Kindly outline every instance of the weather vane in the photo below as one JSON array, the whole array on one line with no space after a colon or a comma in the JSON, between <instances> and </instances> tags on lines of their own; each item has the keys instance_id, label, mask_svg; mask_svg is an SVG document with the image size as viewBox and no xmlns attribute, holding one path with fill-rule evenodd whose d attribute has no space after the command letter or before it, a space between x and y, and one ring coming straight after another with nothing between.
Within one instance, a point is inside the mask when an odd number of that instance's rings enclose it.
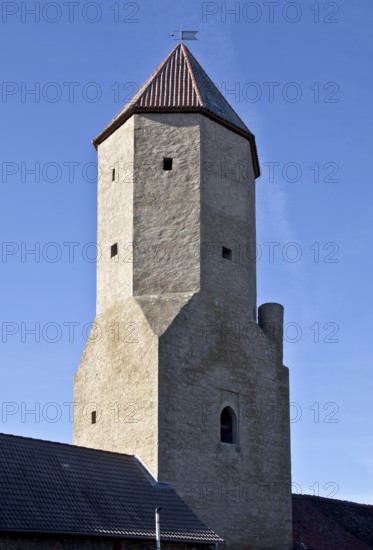
<instances>
[{"instance_id":1,"label":"weather vane","mask_svg":"<svg viewBox=\"0 0 373 550\"><path fill-rule=\"evenodd\" d=\"M171 34L167 35L173 37L174 40L179 40L182 42L185 40L197 40L196 35L199 31L183 30L182 26L181 24L181 29L178 31L173 31ZM176 36L178 34L181 36Z\"/></svg>"}]
</instances>

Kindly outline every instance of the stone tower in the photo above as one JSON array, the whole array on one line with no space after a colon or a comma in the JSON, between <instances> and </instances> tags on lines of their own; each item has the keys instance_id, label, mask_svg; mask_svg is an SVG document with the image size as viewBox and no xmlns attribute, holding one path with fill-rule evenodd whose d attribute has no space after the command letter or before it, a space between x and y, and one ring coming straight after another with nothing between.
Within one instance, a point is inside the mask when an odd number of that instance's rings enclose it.
<instances>
[{"instance_id":1,"label":"stone tower","mask_svg":"<svg viewBox=\"0 0 373 550\"><path fill-rule=\"evenodd\" d=\"M137 455L157 480L170 483L203 521L225 539L229 550L259 549L288 550L292 547L288 369L283 366L282 345L283 307L275 303L256 306L255 219L255 178L260 174L254 136L237 115L184 44L179 44L94 141L99 157L98 218L97 308L96 321L75 378L74 444Z\"/></svg>"}]
</instances>

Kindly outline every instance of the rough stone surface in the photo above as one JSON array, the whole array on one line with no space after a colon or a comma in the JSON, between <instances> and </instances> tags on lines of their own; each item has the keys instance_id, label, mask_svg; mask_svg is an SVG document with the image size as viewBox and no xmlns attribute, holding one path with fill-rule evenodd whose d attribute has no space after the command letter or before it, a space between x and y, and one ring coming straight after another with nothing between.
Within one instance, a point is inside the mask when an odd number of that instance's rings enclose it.
<instances>
[{"instance_id":1,"label":"rough stone surface","mask_svg":"<svg viewBox=\"0 0 373 550\"><path fill-rule=\"evenodd\" d=\"M97 238L99 254L97 269L97 315L104 311L114 303L132 295L132 267L133 213L133 177L134 155L134 118L132 117L104 142L100 145L98 160L99 169L98 194L98 225ZM118 255L111 258L111 245L118 243ZM115 170L113 182L113 170Z\"/></svg>"},{"instance_id":2,"label":"rough stone surface","mask_svg":"<svg viewBox=\"0 0 373 550\"><path fill-rule=\"evenodd\" d=\"M99 147L99 162L103 172L114 163L121 163L133 155L133 172L129 182L112 182L103 173L99 183L99 240L104 251L113 240L120 243L118 263L106 255L98 264L98 289L96 321L100 328L100 339L93 330L93 340L88 342L75 381L75 400L74 443L138 455L159 480L170 482L202 521L227 541L227 550L288 549L292 547L288 369L283 366L281 337L278 331L283 309L277 304L267 304L261 311L260 326L256 322L255 207L255 186L249 141L200 114L136 114ZM220 413L228 405L237 417L237 442L233 444L220 443ZM121 256L122 243L132 242L132 262L123 265ZM163 171L163 157L173 157L173 170ZM90 406L100 411L96 424L90 424ZM230 257L223 257L223 247Z\"/></svg>"},{"instance_id":3,"label":"rough stone surface","mask_svg":"<svg viewBox=\"0 0 373 550\"><path fill-rule=\"evenodd\" d=\"M200 286L200 130L201 115L152 115L135 116L135 153L133 209L134 213L133 226L133 295L153 295L166 293L197 292ZM173 158L173 168L169 171L163 170L163 158Z\"/></svg>"}]
</instances>

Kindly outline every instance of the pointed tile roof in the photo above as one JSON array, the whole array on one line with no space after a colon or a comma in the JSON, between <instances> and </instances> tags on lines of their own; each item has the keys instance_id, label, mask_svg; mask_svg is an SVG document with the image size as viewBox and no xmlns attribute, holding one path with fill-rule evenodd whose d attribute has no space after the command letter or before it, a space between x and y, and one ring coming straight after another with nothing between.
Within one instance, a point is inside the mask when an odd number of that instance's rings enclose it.
<instances>
[{"instance_id":1,"label":"pointed tile roof","mask_svg":"<svg viewBox=\"0 0 373 550\"><path fill-rule=\"evenodd\" d=\"M255 141L255 137L233 109L185 45L181 43L177 45L161 64L97 137L92 141L96 148L101 143L134 113L149 112L200 112L246 138L250 142L256 178L260 173L259 164Z\"/></svg>"}]
</instances>

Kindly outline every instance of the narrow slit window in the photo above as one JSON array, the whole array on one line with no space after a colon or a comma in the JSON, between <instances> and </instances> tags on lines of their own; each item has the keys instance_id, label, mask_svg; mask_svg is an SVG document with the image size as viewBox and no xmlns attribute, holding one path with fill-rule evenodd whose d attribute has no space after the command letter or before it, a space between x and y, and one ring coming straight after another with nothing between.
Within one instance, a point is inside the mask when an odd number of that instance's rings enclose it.
<instances>
[{"instance_id":1,"label":"narrow slit window","mask_svg":"<svg viewBox=\"0 0 373 550\"><path fill-rule=\"evenodd\" d=\"M222 256L223 258L228 260L232 260L232 250L224 246L222 248Z\"/></svg>"},{"instance_id":2,"label":"narrow slit window","mask_svg":"<svg viewBox=\"0 0 373 550\"><path fill-rule=\"evenodd\" d=\"M111 172L112 174L112 182L115 182L116 172L115 168L113 168Z\"/></svg>"},{"instance_id":3,"label":"narrow slit window","mask_svg":"<svg viewBox=\"0 0 373 550\"><path fill-rule=\"evenodd\" d=\"M237 442L237 421L236 416L233 410L229 407L225 407L221 413L220 423L221 433L221 443L228 443L232 444Z\"/></svg>"},{"instance_id":4,"label":"narrow slit window","mask_svg":"<svg viewBox=\"0 0 373 550\"><path fill-rule=\"evenodd\" d=\"M111 247L111 258L112 258L118 254L118 243L114 243Z\"/></svg>"},{"instance_id":5,"label":"narrow slit window","mask_svg":"<svg viewBox=\"0 0 373 550\"><path fill-rule=\"evenodd\" d=\"M166 171L171 171L172 169L173 163L173 159L171 158L164 158L163 161L163 170Z\"/></svg>"},{"instance_id":6,"label":"narrow slit window","mask_svg":"<svg viewBox=\"0 0 373 550\"><path fill-rule=\"evenodd\" d=\"M91 414L91 422L92 424L96 424L97 418L97 413L96 411L92 411Z\"/></svg>"}]
</instances>

